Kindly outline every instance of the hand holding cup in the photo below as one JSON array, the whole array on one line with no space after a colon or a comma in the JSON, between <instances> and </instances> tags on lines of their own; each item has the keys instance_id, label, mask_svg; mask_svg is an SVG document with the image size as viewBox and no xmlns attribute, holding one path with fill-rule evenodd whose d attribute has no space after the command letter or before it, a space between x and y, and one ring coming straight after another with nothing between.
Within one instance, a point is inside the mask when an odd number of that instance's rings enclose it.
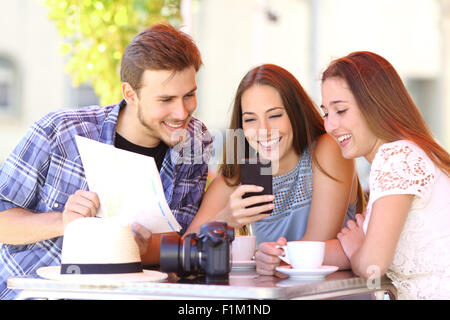
<instances>
[{"instance_id":1,"label":"hand holding cup","mask_svg":"<svg viewBox=\"0 0 450 320\"><path fill-rule=\"evenodd\" d=\"M291 265L293 269L315 269L319 268L322 264L324 259L325 249L325 242L317 241L290 241L284 246L277 246L277 248L281 248L285 252L285 256L279 256L280 259Z\"/></svg>"}]
</instances>

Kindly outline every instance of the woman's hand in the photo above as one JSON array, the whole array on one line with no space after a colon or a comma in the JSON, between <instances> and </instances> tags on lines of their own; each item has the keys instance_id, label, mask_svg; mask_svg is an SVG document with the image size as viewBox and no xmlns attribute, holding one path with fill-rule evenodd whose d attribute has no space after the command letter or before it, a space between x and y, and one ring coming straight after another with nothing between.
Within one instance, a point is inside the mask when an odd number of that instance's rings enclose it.
<instances>
[{"instance_id":1,"label":"woman's hand","mask_svg":"<svg viewBox=\"0 0 450 320\"><path fill-rule=\"evenodd\" d=\"M287 276L275 270L276 267L280 265L281 259L278 257L284 255L284 250L276 247L279 246L285 246L287 242L285 238L281 237L275 242L264 242L259 245L259 249L255 254L256 266L256 270L258 274L263 275L274 275L280 277L285 277Z\"/></svg>"},{"instance_id":2,"label":"woman's hand","mask_svg":"<svg viewBox=\"0 0 450 320\"><path fill-rule=\"evenodd\" d=\"M263 212L268 211L273 209L274 205L272 201L274 200L274 195L263 195L253 196L246 198L242 198L244 194L252 192L261 192L264 188L253 185L241 185L232 193L226 207L224 208L216 219L227 222L228 225L234 228L239 228L243 226L270 216L270 214L260 214ZM272 202L272 203L257 206L250 208L246 207L263 202Z\"/></svg>"},{"instance_id":3,"label":"woman's hand","mask_svg":"<svg viewBox=\"0 0 450 320\"><path fill-rule=\"evenodd\" d=\"M346 255L350 260L353 255L361 246L363 242L365 237L363 229L363 225L364 219L363 215L359 214L355 215L356 221L350 220L347 223L347 227L344 227L341 231L337 236L338 240L339 240Z\"/></svg>"}]
</instances>

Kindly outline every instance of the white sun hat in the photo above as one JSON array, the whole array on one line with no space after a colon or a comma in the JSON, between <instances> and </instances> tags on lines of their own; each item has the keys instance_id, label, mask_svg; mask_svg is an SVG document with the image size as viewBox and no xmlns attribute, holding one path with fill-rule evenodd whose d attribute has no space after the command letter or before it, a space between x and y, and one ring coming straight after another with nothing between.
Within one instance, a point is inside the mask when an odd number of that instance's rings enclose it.
<instances>
[{"instance_id":1,"label":"white sun hat","mask_svg":"<svg viewBox=\"0 0 450 320\"><path fill-rule=\"evenodd\" d=\"M67 281L79 283L98 283L149 281L161 281L166 279L168 275L157 271L145 270L142 267L139 249L130 226L121 224L118 220L92 217L87 217L74 220L68 224L65 230L62 249L61 266L42 267L37 270L37 274L45 279Z\"/></svg>"}]
</instances>

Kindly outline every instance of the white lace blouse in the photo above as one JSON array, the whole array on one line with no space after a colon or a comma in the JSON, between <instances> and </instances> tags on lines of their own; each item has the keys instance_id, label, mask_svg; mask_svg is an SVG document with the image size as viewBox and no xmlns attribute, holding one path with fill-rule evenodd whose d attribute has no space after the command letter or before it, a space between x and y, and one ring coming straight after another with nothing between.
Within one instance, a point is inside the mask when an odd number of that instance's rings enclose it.
<instances>
[{"instance_id":1,"label":"white lace blouse","mask_svg":"<svg viewBox=\"0 0 450 320\"><path fill-rule=\"evenodd\" d=\"M376 154L372 164L370 175L370 196L364 223L364 230L366 234L373 204L376 200L386 195L401 194L413 194L414 198L403 229L398 242L393 261L386 274L393 282L397 289L398 299L450 299L450 178L437 168L422 149L410 141L401 140L382 145Z\"/></svg>"}]
</instances>

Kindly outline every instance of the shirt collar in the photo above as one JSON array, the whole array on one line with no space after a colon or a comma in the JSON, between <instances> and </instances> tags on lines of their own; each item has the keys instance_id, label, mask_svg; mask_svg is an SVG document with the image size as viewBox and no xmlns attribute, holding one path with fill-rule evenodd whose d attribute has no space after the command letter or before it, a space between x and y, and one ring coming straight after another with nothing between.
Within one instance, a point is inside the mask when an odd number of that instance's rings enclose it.
<instances>
[{"instance_id":1,"label":"shirt collar","mask_svg":"<svg viewBox=\"0 0 450 320\"><path fill-rule=\"evenodd\" d=\"M174 147L169 147L169 150L171 163L176 164L182 163L184 161L192 162L194 157L198 151L193 148L195 146L201 147L201 141L195 141L199 143L194 143L195 138L191 136L193 134L194 128L193 128L195 121L192 117L191 120L187 127L187 131L185 139L179 144ZM113 109L108 113L104 121L101 132L100 137L98 141L106 144L113 145L115 136L118 117L120 111L127 105L124 99L119 102L120 103L108 107ZM190 151L186 154L183 154L187 151ZM187 157L189 159L182 159Z\"/></svg>"},{"instance_id":2,"label":"shirt collar","mask_svg":"<svg viewBox=\"0 0 450 320\"><path fill-rule=\"evenodd\" d=\"M100 137L98 141L106 144L113 145L114 141L117 123L118 117L120 110L126 106L126 100L121 100L117 105L108 106L113 109L108 113L104 121L101 131Z\"/></svg>"}]
</instances>

